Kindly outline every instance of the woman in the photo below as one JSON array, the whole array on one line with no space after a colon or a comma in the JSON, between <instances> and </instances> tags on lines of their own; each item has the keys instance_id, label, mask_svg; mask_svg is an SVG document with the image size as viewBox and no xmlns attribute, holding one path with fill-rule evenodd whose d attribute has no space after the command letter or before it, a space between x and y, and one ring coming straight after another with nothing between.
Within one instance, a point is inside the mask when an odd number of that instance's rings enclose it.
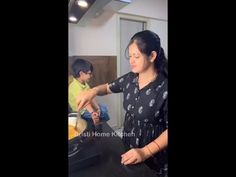
<instances>
[{"instance_id":1,"label":"woman","mask_svg":"<svg viewBox=\"0 0 236 177\"><path fill-rule=\"evenodd\" d=\"M77 102L79 110L85 106L97 95L101 96L106 94L123 92L124 98L123 106L126 111L123 134L123 141L128 150L127 152L121 155L121 161L124 165L140 163L144 161L148 166L156 171L158 176L167 176L167 150L168 138L167 134L168 126L168 111L167 106L168 102L167 95L167 83L168 79L167 60L161 47L158 35L151 31L146 30L137 33L132 37L128 46L129 60L132 72L127 73L114 81L108 84L101 85L93 88L85 92L77 98Z\"/></svg>"}]
</instances>

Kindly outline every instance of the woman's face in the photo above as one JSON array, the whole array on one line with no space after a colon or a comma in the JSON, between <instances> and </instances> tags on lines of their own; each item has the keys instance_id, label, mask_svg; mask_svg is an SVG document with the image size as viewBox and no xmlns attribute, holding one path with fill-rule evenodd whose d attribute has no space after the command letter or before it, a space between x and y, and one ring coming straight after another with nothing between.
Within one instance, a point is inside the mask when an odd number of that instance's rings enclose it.
<instances>
[{"instance_id":1,"label":"woman's face","mask_svg":"<svg viewBox=\"0 0 236 177\"><path fill-rule=\"evenodd\" d=\"M129 47L129 61L131 69L132 72L136 73L140 73L146 70L151 64L151 63L146 55L141 53L138 48L136 43L134 41Z\"/></svg>"}]
</instances>

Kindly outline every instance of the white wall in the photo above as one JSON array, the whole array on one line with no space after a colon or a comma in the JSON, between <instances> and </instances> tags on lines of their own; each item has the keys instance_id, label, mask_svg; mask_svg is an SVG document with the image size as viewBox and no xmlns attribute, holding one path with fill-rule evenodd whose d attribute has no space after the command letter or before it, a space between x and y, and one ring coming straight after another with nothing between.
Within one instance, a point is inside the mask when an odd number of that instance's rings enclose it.
<instances>
[{"instance_id":1,"label":"white wall","mask_svg":"<svg viewBox=\"0 0 236 177\"><path fill-rule=\"evenodd\" d=\"M161 45L164 50L167 57L168 57L168 23L166 21L162 21L158 20L150 19L150 24L149 29L156 32L159 36L161 40Z\"/></svg>"},{"instance_id":2,"label":"white wall","mask_svg":"<svg viewBox=\"0 0 236 177\"><path fill-rule=\"evenodd\" d=\"M90 21L87 26L81 26L69 23L69 55L113 55L111 56L117 55L116 46L117 43L116 30L117 29L116 14L106 11L104 11L99 17L95 18ZM162 43L166 52L167 48L167 0L131 0L133 1L118 12L122 13L146 17L150 17L150 25L149 29L152 30L158 34L163 42Z\"/></svg>"},{"instance_id":3,"label":"white wall","mask_svg":"<svg viewBox=\"0 0 236 177\"><path fill-rule=\"evenodd\" d=\"M115 16L109 12L105 12L98 18L94 18L96 19L91 20L88 26L80 26L73 24L69 24L69 55L93 55L100 56L104 55L115 56L116 54L116 23Z\"/></svg>"},{"instance_id":4,"label":"white wall","mask_svg":"<svg viewBox=\"0 0 236 177\"><path fill-rule=\"evenodd\" d=\"M132 3L126 6L119 11L120 12L130 14L137 15L145 17L158 18L158 19L167 20L168 15L167 14L167 0L132 0Z\"/></svg>"},{"instance_id":5,"label":"white wall","mask_svg":"<svg viewBox=\"0 0 236 177\"><path fill-rule=\"evenodd\" d=\"M108 11L104 11L99 17L95 18L88 22L86 26L81 26L73 24L69 24L69 51L69 55L79 55L114 56L118 56L117 45L117 28L120 28L117 25L117 14L112 14L114 13ZM167 54L167 0L132 0L132 3L126 6L118 12L121 13L148 18L150 23L147 28L154 31L160 36L162 45ZM102 97L97 97L98 102L104 103L108 106L109 112L111 119L108 123L112 126L116 126L120 124L119 119L117 119L121 105L119 101L119 94L114 94Z\"/></svg>"},{"instance_id":6,"label":"white wall","mask_svg":"<svg viewBox=\"0 0 236 177\"><path fill-rule=\"evenodd\" d=\"M132 3L121 9L119 12L127 14L140 16L149 18L149 25L147 28L157 33L159 36L161 40L161 44L166 54L167 57L168 55L168 10L167 6L168 0L132 0Z\"/></svg>"}]
</instances>

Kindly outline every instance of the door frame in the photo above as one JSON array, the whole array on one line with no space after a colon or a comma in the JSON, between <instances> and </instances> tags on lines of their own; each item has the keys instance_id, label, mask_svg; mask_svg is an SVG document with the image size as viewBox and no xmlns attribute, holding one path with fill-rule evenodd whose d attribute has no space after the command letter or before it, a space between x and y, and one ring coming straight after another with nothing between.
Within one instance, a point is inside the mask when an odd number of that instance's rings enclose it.
<instances>
[{"instance_id":1,"label":"door frame","mask_svg":"<svg viewBox=\"0 0 236 177\"><path fill-rule=\"evenodd\" d=\"M117 77L119 77L121 72L121 68L120 61L121 63L120 54L120 20L123 19L135 21L143 22L147 25L144 26L144 29L150 29L150 22L149 18L141 16L135 15L131 15L124 13L117 13L116 22L117 27L116 29L117 45L116 53L117 51ZM122 117L122 111L123 107L121 101L121 95L119 95L118 97L117 95L118 103L118 111L117 115L118 113L117 118L118 118L117 122L118 128L121 128L123 125L123 121L124 121Z\"/></svg>"}]
</instances>

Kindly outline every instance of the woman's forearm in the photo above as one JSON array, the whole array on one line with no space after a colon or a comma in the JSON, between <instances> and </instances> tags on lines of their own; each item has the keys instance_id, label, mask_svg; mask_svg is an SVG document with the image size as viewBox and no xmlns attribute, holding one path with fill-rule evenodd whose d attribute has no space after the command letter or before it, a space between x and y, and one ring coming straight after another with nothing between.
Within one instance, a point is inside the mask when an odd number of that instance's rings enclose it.
<instances>
[{"instance_id":1,"label":"woman's forearm","mask_svg":"<svg viewBox=\"0 0 236 177\"><path fill-rule=\"evenodd\" d=\"M101 96L106 95L111 93L110 89L109 88L108 84L102 84L104 85L100 85L92 88L96 93L96 95Z\"/></svg>"},{"instance_id":2,"label":"woman's forearm","mask_svg":"<svg viewBox=\"0 0 236 177\"><path fill-rule=\"evenodd\" d=\"M88 112L91 113L95 111L91 104L89 104L85 107Z\"/></svg>"},{"instance_id":3,"label":"woman's forearm","mask_svg":"<svg viewBox=\"0 0 236 177\"><path fill-rule=\"evenodd\" d=\"M77 98L76 102L78 106L77 109L79 111L92 102L94 98L98 95L100 96L105 95L111 93L110 89L109 88L108 84L102 84L104 85L100 85L95 87L94 88L83 91L83 94L80 94Z\"/></svg>"},{"instance_id":4,"label":"woman's forearm","mask_svg":"<svg viewBox=\"0 0 236 177\"><path fill-rule=\"evenodd\" d=\"M91 103L95 110L98 110L99 108L99 106L95 99L96 98L94 98Z\"/></svg>"},{"instance_id":5,"label":"woman's forearm","mask_svg":"<svg viewBox=\"0 0 236 177\"><path fill-rule=\"evenodd\" d=\"M168 146L168 129L166 129L160 136L153 141L144 147L149 151L152 155L153 155L164 149Z\"/></svg>"}]
</instances>

